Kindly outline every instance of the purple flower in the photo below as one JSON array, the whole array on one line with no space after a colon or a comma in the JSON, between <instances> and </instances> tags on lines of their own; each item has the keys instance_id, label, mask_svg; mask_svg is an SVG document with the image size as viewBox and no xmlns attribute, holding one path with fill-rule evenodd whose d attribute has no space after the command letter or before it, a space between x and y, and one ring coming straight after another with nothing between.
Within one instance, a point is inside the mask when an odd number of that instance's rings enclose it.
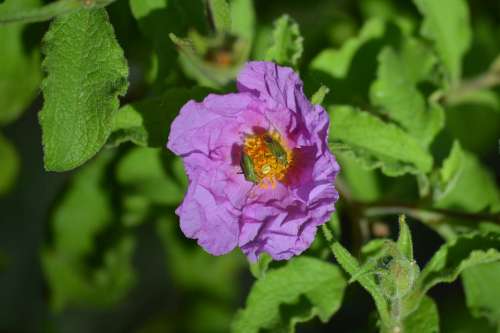
<instances>
[{"instance_id":1,"label":"purple flower","mask_svg":"<svg viewBox=\"0 0 500 333\"><path fill-rule=\"evenodd\" d=\"M237 79L238 93L223 95L209 94L202 103L188 101L172 124L167 147L182 158L189 178L189 187L183 202L175 212L180 218L181 229L187 237L197 239L199 244L208 252L214 255L223 255L238 246L254 262L262 252L267 252L276 260L287 259L306 250L314 239L317 227L329 219L338 196L334 183L339 167L328 146L329 117L321 106L311 104L304 94L302 81L291 68L282 67L270 62L249 62L243 69Z\"/></svg>"}]
</instances>

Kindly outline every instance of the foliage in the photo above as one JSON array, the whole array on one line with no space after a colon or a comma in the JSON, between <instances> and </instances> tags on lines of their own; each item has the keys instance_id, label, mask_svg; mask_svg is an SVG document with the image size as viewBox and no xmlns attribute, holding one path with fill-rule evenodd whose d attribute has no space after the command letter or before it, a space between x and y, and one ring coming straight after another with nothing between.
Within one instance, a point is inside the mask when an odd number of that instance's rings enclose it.
<instances>
[{"instance_id":1,"label":"foliage","mask_svg":"<svg viewBox=\"0 0 500 333\"><path fill-rule=\"evenodd\" d=\"M241 0L0 0L0 211L0 290L0 331L92 332L193 332L197 333L244 332L416 332L463 331L492 332L500 330L500 152L500 4L459 0L259 1ZM304 89L314 105L321 105L330 114L329 145L342 169L336 183L340 198L336 210L305 254L284 262L276 262L264 254L253 264L236 252L218 257L211 256L181 234L175 210L185 196L188 180L182 162L165 148L171 123L188 100L202 101L209 93L223 94L235 91L234 81L245 61L264 60L292 67L304 81Z\"/></svg>"}]
</instances>

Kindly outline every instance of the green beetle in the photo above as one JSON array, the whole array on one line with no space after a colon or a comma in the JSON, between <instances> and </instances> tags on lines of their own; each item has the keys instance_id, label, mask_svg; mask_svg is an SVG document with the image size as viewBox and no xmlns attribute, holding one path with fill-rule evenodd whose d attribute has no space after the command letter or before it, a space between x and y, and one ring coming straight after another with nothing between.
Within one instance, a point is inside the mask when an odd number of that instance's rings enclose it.
<instances>
[{"instance_id":1,"label":"green beetle","mask_svg":"<svg viewBox=\"0 0 500 333\"><path fill-rule=\"evenodd\" d=\"M240 163L245 179L255 184L259 183L258 177L255 172L254 165L254 164L251 158L243 151L242 151Z\"/></svg>"},{"instance_id":2,"label":"green beetle","mask_svg":"<svg viewBox=\"0 0 500 333\"><path fill-rule=\"evenodd\" d=\"M287 154L285 150L280 144L280 143L270 136L270 135L266 134L263 137L265 143L267 147L280 164L287 166L288 164Z\"/></svg>"}]
</instances>

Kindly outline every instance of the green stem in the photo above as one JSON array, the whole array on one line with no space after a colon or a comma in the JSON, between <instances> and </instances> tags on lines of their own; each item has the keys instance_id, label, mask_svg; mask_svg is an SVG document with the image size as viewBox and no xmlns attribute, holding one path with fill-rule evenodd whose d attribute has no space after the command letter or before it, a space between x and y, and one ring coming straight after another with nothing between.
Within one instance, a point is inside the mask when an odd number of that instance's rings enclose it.
<instances>
[{"instance_id":1,"label":"green stem","mask_svg":"<svg viewBox=\"0 0 500 333\"><path fill-rule=\"evenodd\" d=\"M117 0L61 0L41 7L29 9L22 11L10 12L4 13L0 15L0 26L2 25L14 23L30 23L47 21L57 16L66 14L81 8L92 8L96 7L98 8L106 6Z\"/></svg>"}]
</instances>

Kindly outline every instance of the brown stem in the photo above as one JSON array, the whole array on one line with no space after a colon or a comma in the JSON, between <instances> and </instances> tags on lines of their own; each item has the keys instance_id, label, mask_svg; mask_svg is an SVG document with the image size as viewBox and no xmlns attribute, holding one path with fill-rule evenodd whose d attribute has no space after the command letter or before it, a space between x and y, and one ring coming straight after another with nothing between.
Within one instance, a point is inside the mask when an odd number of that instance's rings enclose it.
<instances>
[{"instance_id":1,"label":"brown stem","mask_svg":"<svg viewBox=\"0 0 500 333\"><path fill-rule=\"evenodd\" d=\"M446 209L432 208L423 208L416 206L401 204L376 204L372 205L368 204L358 204L363 211L363 215L370 217L385 215L394 215L405 214L414 218L425 221L432 224L437 224L441 223L448 218L452 218L464 220L481 221L490 221L500 225L500 213L472 213L456 211Z\"/></svg>"},{"instance_id":2,"label":"brown stem","mask_svg":"<svg viewBox=\"0 0 500 333\"><path fill-rule=\"evenodd\" d=\"M500 73L497 62L495 62L488 71L476 77L469 80L465 80L458 86L454 89L452 89L443 96L445 104L451 105L459 103L464 97L472 93L485 89L492 88L500 84Z\"/></svg>"}]
</instances>

